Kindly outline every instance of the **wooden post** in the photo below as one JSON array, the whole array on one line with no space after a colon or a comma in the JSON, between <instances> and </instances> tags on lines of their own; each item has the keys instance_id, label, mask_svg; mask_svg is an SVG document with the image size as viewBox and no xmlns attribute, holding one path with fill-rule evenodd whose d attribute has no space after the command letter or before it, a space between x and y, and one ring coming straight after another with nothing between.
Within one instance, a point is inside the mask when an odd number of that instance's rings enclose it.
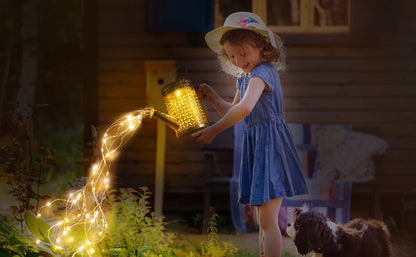
<instances>
[{"instance_id":1,"label":"wooden post","mask_svg":"<svg viewBox=\"0 0 416 257\"><path fill-rule=\"evenodd\" d=\"M163 86L176 80L176 65L175 61L169 60L162 61L145 61L146 78L146 82L147 104L150 106L155 108L160 111L166 112L166 108L161 94L161 90ZM154 200L155 198L154 208L155 214L159 216L162 215L163 205L164 177L164 170L166 146L166 125L161 121L157 119L157 129L156 152L155 177L155 189Z\"/></svg>"}]
</instances>

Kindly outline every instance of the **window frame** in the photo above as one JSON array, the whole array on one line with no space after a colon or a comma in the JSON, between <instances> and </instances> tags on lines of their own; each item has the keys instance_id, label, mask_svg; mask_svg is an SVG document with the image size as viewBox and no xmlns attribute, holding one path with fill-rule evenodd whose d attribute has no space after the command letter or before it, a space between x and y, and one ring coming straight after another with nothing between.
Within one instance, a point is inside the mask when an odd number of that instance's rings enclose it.
<instances>
[{"instance_id":1,"label":"window frame","mask_svg":"<svg viewBox=\"0 0 416 257\"><path fill-rule=\"evenodd\" d=\"M348 0L347 13L347 25L338 25L318 26L314 25L314 0L300 0L300 25L281 25L275 26L271 25L267 25L273 32L278 33L296 33L300 34L309 33L351 33L351 4L352 0ZM267 22L267 0L252 0L252 8L253 12L259 15L263 21Z\"/></svg>"},{"instance_id":2,"label":"window frame","mask_svg":"<svg viewBox=\"0 0 416 257\"><path fill-rule=\"evenodd\" d=\"M358 1L349 0L349 20L350 32L318 32L311 33L303 32L299 30L290 32L280 31L275 31L283 40L285 46L346 46L359 45L363 46L379 44L382 43L383 34L397 31L399 24L399 5L398 1L382 0L356 0ZM251 0L251 12L258 14L267 14L267 3L264 4L265 0ZM214 0L215 4L215 28L223 26L223 20L217 18L219 11L218 7L221 0ZM262 19L267 18L267 15L263 15Z\"/></svg>"}]
</instances>

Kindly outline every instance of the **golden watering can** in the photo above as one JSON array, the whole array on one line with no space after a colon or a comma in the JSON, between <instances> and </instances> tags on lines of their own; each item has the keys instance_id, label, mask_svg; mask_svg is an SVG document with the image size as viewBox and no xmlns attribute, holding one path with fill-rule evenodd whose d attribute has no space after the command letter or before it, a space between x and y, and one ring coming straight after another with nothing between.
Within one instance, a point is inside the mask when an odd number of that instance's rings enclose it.
<instances>
[{"instance_id":1,"label":"golden watering can","mask_svg":"<svg viewBox=\"0 0 416 257\"><path fill-rule=\"evenodd\" d=\"M191 134L201 129L208 127L209 124L204 111L197 96L194 88L190 86L190 82L187 80L182 80L165 85L161 91L168 114L164 113L153 108L151 110L150 117L156 117L165 123L176 132L176 137L180 137Z\"/></svg>"}]
</instances>

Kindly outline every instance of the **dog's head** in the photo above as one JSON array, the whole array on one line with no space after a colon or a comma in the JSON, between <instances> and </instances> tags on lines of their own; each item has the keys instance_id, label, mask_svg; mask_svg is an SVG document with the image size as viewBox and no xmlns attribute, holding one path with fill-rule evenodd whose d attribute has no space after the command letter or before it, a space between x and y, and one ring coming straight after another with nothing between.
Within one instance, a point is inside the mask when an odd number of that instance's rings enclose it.
<instances>
[{"instance_id":1,"label":"dog's head","mask_svg":"<svg viewBox=\"0 0 416 257\"><path fill-rule=\"evenodd\" d=\"M310 252L321 253L327 248L331 245L335 243L336 224L327 219L325 216L317 212L312 211L305 208L297 208L294 213L295 215L295 219L294 224L288 224L286 231L289 236L293 239L299 253L305 255Z\"/></svg>"}]
</instances>

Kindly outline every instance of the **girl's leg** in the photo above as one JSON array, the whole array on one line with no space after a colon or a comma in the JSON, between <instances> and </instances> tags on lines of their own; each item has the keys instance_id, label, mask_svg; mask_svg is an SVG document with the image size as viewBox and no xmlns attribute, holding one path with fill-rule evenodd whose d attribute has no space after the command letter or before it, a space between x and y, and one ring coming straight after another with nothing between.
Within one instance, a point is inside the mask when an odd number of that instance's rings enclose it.
<instances>
[{"instance_id":1,"label":"girl's leg","mask_svg":"<svg viewBox=\"0 0 416 257\"><path fill-rule=\"evenodd\" d=\"M264 238L263 231L261 227L259 227L259 243L260 253L260 257L263 257L264 255L264 246L263 241L264 243ZM260 216L259 212L259 208L257 207L256 206L257 216L257 223L260 224L259 216Z\"/></svg>"},{"instance_id":2,"label":"girl's leg","mask_svg":"<svg viewBox=\"0 0 416 257\"><path fill-rule=\"evenodd\" d=\"M269 257L280 257L282 249L282 239L281 232L278 225L278 215L283 198L277 198L279 199L274 199L258 207L257 206L258 213L259 225L263 235L263 250L264 256Z\"/></svg>"}]
</instances>

